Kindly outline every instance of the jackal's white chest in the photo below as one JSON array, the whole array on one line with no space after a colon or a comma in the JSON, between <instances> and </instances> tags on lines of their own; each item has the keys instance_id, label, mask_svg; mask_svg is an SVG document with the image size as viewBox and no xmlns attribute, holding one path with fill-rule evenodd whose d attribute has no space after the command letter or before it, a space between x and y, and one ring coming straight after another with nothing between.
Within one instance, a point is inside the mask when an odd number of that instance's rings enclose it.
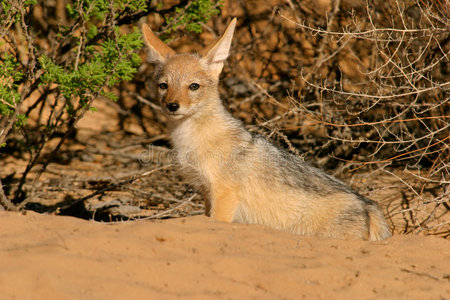
<instances>
[{"instance_id":1,"label":"jackal's white chest","mask_svg":"<svg viewBox=\"0 0 450 300\"><path fill-rule=\"evenodd\" d=\"M222 173L225 165L230 163L235 149L238 148L241 140L240 134L236 134L233 126L218 118L215 122L203 122L200 124L196 123L196 120L187 120L177 126L172 132L172 142L177 154L177 160L180 165L186 168L187 167L196 171L203 177L209 179L217 178L218 174Z\"/></svg>"},{"instance_id":2,"label":"jackal's white chest","mask_svg":"<svg viewBox=\"0 0 450 300\"><path fill-rule=\"evenodd\" d=\"M182 166L192 168L199 172L203 173L206 158L205 156L205 152L212 151L209 147L209 143L205 134L198 126L189 120L187 120L175 128L174 129L171 135L172 141L176 154L177 162Z\"/></svg>"}]
</instances>

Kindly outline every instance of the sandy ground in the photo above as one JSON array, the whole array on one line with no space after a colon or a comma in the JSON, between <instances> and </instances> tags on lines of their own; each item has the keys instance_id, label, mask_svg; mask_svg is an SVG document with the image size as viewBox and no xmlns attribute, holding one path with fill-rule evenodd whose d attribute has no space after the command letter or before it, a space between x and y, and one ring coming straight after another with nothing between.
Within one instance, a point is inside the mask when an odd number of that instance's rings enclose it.
<instances>
[{"instance_id":1,"label":"sandy ground","mask_svg":"<svg viewBox=\"0 0 450 300\"><path fill-rule=\"evenodd\" d=\"M450 299L450 243L446 240L430 236L397 235L383 242L344 241L340 240L308 238L271 230L262 226L213 223L207 217L201 216L159 221L139 221L109 224L105 224L68 217L41 215L31 212L24 215L14 213L0 212L0 299L159 299L184 298L209 299Z\"/></svg>"}]
</instances>

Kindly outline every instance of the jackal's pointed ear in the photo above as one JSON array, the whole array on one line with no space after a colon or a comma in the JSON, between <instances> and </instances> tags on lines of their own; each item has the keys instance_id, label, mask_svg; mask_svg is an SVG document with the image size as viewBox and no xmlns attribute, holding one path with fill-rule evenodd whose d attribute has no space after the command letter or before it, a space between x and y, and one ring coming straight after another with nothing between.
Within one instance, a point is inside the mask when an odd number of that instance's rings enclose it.
<instances>
[{"instance_id":1,"label":"jackal's pointed ear","mask_svg":"<svg viewBox=\"0 0 450 300\"><path fill-rule=\"evenodd\" d=\"M230 23L221 37L201 51L200 53L202 56L202 60L204 60L209 67L210 71L217 79L221 72L223 67L223 63L226 59L228 57L233 35L235 28L237 19L235 17Z\"/></svg>"},{"instance_id":2,"label":"jackal's pointed ear","mask_svg":"<svg viewBox=\"0 0 450 300\"><path fill-rule=\"evenodd\" d=\"M155 63L164 63L169 56L175 54L174 50L168 46L155 35L147 24L143 24L142 29L144 39L150 51L149 52L148 61Z\"/></svg>"}]
</instances>

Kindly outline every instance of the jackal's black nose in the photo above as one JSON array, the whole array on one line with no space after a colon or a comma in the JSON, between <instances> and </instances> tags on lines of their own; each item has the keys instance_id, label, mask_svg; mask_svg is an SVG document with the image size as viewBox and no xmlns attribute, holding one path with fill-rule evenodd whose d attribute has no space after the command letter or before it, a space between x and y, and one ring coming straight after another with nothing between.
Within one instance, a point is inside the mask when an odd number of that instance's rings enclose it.
<instances>
[{"instance_id":1,"label":"jackal's black nose","mask_svg":"<svg viewBox=\"0 0 450 300\"><path fill-rule=\"evenodd\" d=\"M171 112L174 112L178 110L180 106L178 103L174 102L170 103L169 103L166 105L168 110Z\"/></svg>"}]
</instances>

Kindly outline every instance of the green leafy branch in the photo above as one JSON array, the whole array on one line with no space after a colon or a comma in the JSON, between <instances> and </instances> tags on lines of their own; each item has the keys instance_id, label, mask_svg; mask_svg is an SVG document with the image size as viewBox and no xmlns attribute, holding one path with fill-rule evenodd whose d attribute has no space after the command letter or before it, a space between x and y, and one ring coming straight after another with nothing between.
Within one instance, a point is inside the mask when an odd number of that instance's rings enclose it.
<instances>
[{"instance_id":1,"label":"green leafy branch","mask_svg":"<svg viewBox=\"0 0 450 300\"><path fill-rule=\"evenodd\" d=\"M210 19L220 13L219 9L222 5L222 1L200 0L194 0L185 7L175 7L175 15L166 17L167 28L164 33L161 37L164 40L169 41L171 38L171 34L178 29L183 27L187 32L201 33L203 24L207 23Z\"/></svg>"}]
</instances>

